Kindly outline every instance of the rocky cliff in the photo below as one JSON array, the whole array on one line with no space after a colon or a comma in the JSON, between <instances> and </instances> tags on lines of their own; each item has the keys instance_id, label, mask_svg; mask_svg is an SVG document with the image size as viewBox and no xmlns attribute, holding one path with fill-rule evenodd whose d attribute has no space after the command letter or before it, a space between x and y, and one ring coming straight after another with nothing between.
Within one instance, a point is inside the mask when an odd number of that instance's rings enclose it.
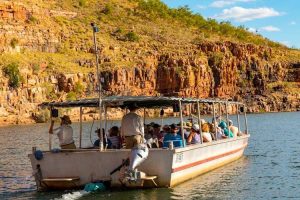
<instances>
[{"instance_id":1,"label":"rocky cliff","mask_svg":"<svg viewBox=\"0 0 300 200\"><path fill-rule=\"evenodd\" d=\"M184 24L178 28L181 22L169 23L170 19L155 21L148 19L143 19L135 1L105 1L101 3L81 1L59 1L51 0L47 4L30 1L0 1L0 48L1 54L0 64L2 68L0 72L0 123L23 123L36 121L41 112L37 105L44 101L72 99L94 96L96 87L92 39L92 33L88 24L91 20L96 21L101 28L98 38L101 69L101 75L103 79L103 92L107 95L115 94L132 95L156 95L231 99L245 102L248 106L250 112L296 111L300 109L300 55L299 51L280 46L276 47L231 39L217 39L198 37L202 32ZM9 66L17 66L20 74L20 85L11 85L11 77L5 70ZM92 5L97 5L94 9L90 9Z\"/></svg>"}]
</instances>

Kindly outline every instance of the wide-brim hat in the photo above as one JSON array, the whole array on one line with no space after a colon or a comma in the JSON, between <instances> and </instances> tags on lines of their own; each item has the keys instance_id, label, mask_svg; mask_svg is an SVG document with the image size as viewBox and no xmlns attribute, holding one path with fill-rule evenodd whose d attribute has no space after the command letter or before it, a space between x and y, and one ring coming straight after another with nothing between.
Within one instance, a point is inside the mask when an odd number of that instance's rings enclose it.
<instances>
[{"instance_id":1,"label":"wide-brim hat","mask_svg":"<svg viewBox=\"0 0 300 200\"><path fill-rule=\"evenodd\" d=\"M160 124L156 124L156 122L153 126L153 128L160 128L162 126Z\"/></svg>"},{"instance_id":2,"label":"wide-brim hat","mask_svg":"<svg viewBox=\"0 0 300 200\"><path fill-rule=\"evenodd\" d=\"M194 131L199 131L200 130L200 126L197 124L193 124L192 129L196 130Z\"/></svg>"},{"instance_id":3,"label":"wide-brim hat","mask_svg":"<svg viewBox=\"0 0 300 200\"><path fill-rule=\"evenodd\" d=\"M131 104L130 104L126 107L130 110L138 109L140 107L136 104L138 103L133 103Z\"/></svg>"},{"instance_id":4,"label":"wide-brim hat","mask_svg":"<svg viewBox=\"0 0 300 200\"><path fill-rule=\"evenodd\" d=\"M190 122L186 122L186 126L189 128L191 128L193 125L194 124Z\"/></svg>"},{"instance_id":5,"label":"wide-brim hat","mask_svg":"<svg viewBox=\"0 0 300 200\"><path fill-rule=\"evenodd\" d=\"M65 116L60 117L62 121L63 122L65 123L63 124L71 124L72 123L69 116L67 115L63 115Z\"/></svg>"}]
</instances>

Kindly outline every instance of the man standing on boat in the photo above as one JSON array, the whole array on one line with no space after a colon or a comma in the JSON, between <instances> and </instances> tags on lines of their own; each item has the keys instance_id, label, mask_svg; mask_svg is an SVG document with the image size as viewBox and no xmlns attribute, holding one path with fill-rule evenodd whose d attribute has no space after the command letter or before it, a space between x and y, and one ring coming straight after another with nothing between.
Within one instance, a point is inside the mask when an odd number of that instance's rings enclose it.
<instances>
[{"instance_id":1,"label":"man standing on boat","mask_svg":"<svg viewBox=\"0 0 300 200\"><path fill-rule=\"evenodd\" d=\"M139 145L143 143L144 137L144 126L142 117L137 114L136 112L138 107L134 104L127 106L130 111L129 113L123 116L121 124L121 137L125 139L126 149L130 149Z\"/></svg>"},{"instance_id":2,"label":"man standing on boat","mask_svg":"<svg viewBox=\"0 0 300 200\"><path fill-rule=\"evenodd\" d=\"M61 149L76 149L73 138L73 130L71 126L69 125L72 123L69 116L67 115L63 115L65 116L61 117L61 126L57 128L53 129L54 124L54 120L51 121L51 124L49 130L49 134L56 134L58 137Z\"/></svg>"}]
</instances>

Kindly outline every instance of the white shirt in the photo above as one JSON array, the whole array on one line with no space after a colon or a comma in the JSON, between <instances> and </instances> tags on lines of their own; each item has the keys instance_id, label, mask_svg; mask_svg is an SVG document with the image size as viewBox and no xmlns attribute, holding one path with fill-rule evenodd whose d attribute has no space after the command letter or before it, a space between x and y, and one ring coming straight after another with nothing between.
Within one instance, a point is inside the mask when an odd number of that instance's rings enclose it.
<instances>
[{"instance_id":1,"label":"white shirt","mask_svg":"<svg viewBox=\"0 0 300 200\"><path fill-rule=\"evenodd\" d=\"M211 142L212 141L212 137L210 133L208 132L202 132L203 139L204 138L205 138L207 142Z\"/></svg>"},{"instance_id":2,"label":"white shirt","mask_svg":"<svg viewBox=\"0 0 300 200\"><path fill-rule=\"evenodd\" d=\"M121 124L121 135L124 136L129 136L141 134L144 138L144 127L142 118L140 116L133 112L131 112L123 116Z\"/></svg>"},{"instance_id":3,"label":"white shirt","mask_svg":"<svg viewBox=\"0 0 300 200\"><path fill-rule=\"evenodd\" d=\"M64 125L64 124L59 127L53 130L54 134L57 134L58 136L59 141L60 145L60 146L70 144L74 142L73 137L73 130L71 126L67 125Z\"/></svg>"}]
</instances>

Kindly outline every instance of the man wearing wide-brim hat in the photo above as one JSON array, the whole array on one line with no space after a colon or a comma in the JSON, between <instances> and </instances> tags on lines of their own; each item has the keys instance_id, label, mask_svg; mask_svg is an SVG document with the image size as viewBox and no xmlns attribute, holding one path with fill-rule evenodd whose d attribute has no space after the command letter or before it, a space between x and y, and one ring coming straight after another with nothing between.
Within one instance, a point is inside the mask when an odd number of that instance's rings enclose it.
<instances>
[{"instance_id":1,"label":"man wearing wide-brim hat","mask_svg":"<svg viewBox=\"0 0 300 200\"><path fill-rule=\"evenodd\" d=\"M126 148L129 149L136 147L141 144L144 143L144 126L143 119L136 112L138 108L139 107L135 104L127 105L130 112L123 116L121 123L121 136L125 141Z\"/></svg>"},{"instance_id":2,"label":"man wearing wide-brim hat","mask_svg":"<svg viewBox=\"0 0 300 200\"><path fill-rule=\"evenodd\" d=\"M51 121L51 124L49 129L49 133L51 134L55 133L58 137L61 149L76 149L73 138L73 130L71 126L69 125L72 123L69 116L67 115L63 115L65 116L61 117L61 122L60 127L53 129L54 124L54 120Z\"/></svg>"}]
</instances>

